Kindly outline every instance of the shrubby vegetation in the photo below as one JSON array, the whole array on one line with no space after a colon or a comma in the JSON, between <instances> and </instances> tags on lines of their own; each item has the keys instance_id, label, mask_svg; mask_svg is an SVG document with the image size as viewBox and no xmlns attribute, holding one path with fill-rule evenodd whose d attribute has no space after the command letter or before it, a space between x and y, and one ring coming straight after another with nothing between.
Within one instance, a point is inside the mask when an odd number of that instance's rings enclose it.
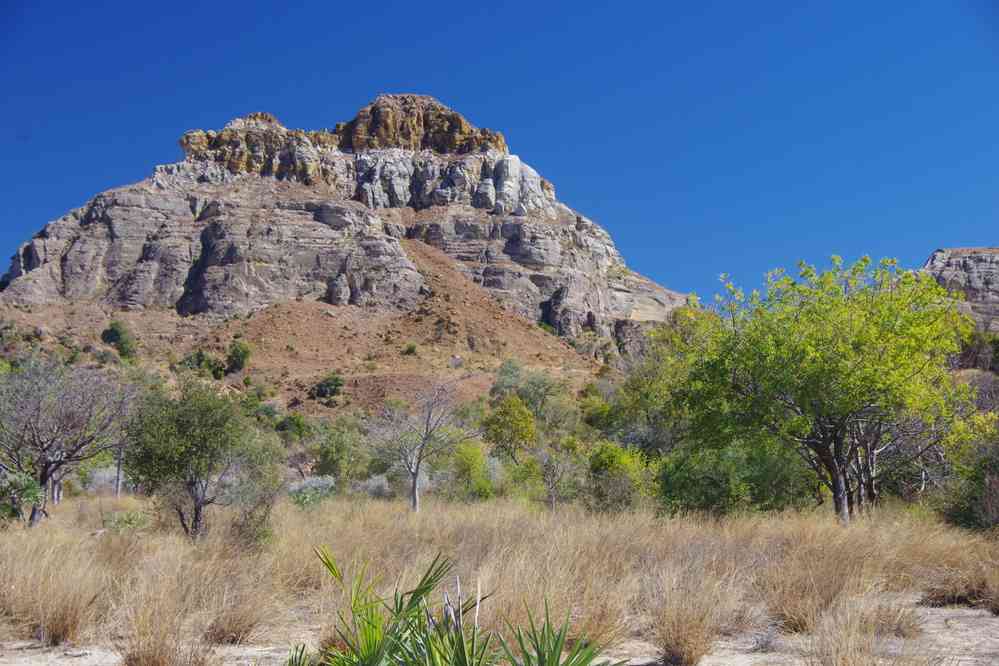
<instances>
[{"instance_id":1,"label":"shrubby vegetation","mask_svg":"<svg viewBox=\"0 0 999 666\"><path fill-rule=\"evenodd\" d=\"M133 335L124 322L117 320L113 320L107 328L102 332L101 339L104 343L114 347L118 352L121 358L125 360L131 360L135 358L138 350L138 344Z\"/></svg>"},{"instance_id":2,"label":"shrubby vegetation","mask_svg":"<svg viewBox=\"0 0 999 666\"><path fill-rule=\"evenodd\" d=\"M479 515L504 506L528 530L543 525L533 539L571 539L554 528L586 523L595 536L587 548L616 533L619 549L601 561L611 571L630 543L646 534L614 532L633 522L654 535L663 529L694 550L690 514L712 517L695 530L713 544L727 543L716 559L662 551L672 568L646 572L648 562L632 562L629 575L654 591L663 607L647 620L659 637L665 662L691 665L736 614L726 599L754 598L781 631L821 632L823 623L845 612L843 584L798 580L796 572L828 566L834 579L908 590L866 555L856 533L828 524L810 510L817 507L873 539L874 506L894 503L933 512L964 528L989 529L999 526L999 385L993 374L995 338L973 330L952 296L923 274L903 271L890 261L847 265L835 258L829 270L802 264L796 276L771 273L762 292L747 295L731 284L712 309L696 301L649 334L648 354L623 374L608 368L585 387L507 360L498 367L488 397L464 401L453 383L432 383L375 411L350 410L342 399L345 379L331 371L309 390L309 398L337 410L333 419L312 402L300 413L273 400L275 392L247 372L252 350L242 339L233 339L224 360L201 349L188 354L169 378L142 374L133 362L102 367L79 357L10 353L0 361L0 526L44 526L52 503L112 476L142 500L105 514L98 526L120 539L183 531L185 548L270 554L267 562L296 561L298 567L280 571L280 584L296 592L322 585L303 570L302 551L311 526L338 521L343 510L377 513L364 497L405 498L413 513L428 508L433 516ZM387 601L391 606L364 618L378 622L393 649L421 663L435 650L484 661L534 662L528 654L564 647L565 628L540 613L539 605L502 639L457 623L467 612L462 602L398 614L393 601L373 593L374 583L352 564L352 590L368 601ZM978 564L966 560L950 568L961 572L925 591L927 599L999 608L990 542L924 519L944 539L985 558ZM240 642L261 620L233 601L212 621L211 642ZM411 533L399 552L415 552L440 525L434 519L393 515L385 524ZM726 589L744 548L758 548L757 559L774 559L738 590ZM320 650L329 663L350 663L358 655L347 626ZM136 342L122 322L113 321L102 337L123 359L134 359ZM591 604L579 636L603 640L593 598L561 600L560 613ZM917 552L916 530L877 523ZM511 526L478 528L524 546ZM322 563L339 584L348 579L326 555ZM538 580L535 602L561 593ZM623 595L613 613L649 600ZM737 533L771 530L764 545ZM11 606L0 569L0 612ZM437 567L428 571L428 590L438 586ZM573 571L591 571L577 552ZM518 575L528 576L536 562L524 561ZM777 524L793 525L797 545ZM915 563L907 571L908 580L922 579ZM337 530L350 531L350 520L336 522ZM693 599L679 606L662 599Z\"/></svg>"}]
</instances>

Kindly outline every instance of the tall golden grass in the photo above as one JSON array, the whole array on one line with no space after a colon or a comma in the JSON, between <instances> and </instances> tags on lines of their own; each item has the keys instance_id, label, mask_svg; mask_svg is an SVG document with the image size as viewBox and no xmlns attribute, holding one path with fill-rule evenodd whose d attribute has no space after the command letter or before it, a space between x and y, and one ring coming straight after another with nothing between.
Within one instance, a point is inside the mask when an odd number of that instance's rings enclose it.
<instances>
[{"instance_id":1,"label":"tall golden grass","mask_svg":"<svg viewBox=\"0 0 999 666\"><path fill-rule=\"evenodd\" d=\"M415 580L439 552L455 561L462 585L476 585L493 594L483 606L479 619L485 629L503 631L543 612L546 600L554 617L570 617L574 635L610 644L627 637L653 641L666 664L696 664L720 636L765 631L768 627L809 636L813 664L871 663L884 638L905 639L918 635L918 620L910 610L873 600L918 594L931 603L971 603L999 611L999 543L899 509L879 511L844 529L823 513L755 515L716 519L691 516L663 518L646 511L601 517L570 506L553 513L509 501L466 505L431 502L417 515L401 503L359 499L334 500L307 512L285 503L274 509L274 537L261 548L245 548L228 536L225 513L216 513L211 534L196 546L174 531L157 527L117 533L101 524L110 510L153 510L139 500L75 499L56 506L54 517L35 530L11 529L0 534L0 614L10 632L56 644L66 641L112 645L130 666L208 663L213 645L255 642L277 644L304 625L317 643L340 605L312 548L325 544L348 569L365 564L380 577L384 591ZM897 663L918 663L899 655Z\"/></svg>"}]
</instances>

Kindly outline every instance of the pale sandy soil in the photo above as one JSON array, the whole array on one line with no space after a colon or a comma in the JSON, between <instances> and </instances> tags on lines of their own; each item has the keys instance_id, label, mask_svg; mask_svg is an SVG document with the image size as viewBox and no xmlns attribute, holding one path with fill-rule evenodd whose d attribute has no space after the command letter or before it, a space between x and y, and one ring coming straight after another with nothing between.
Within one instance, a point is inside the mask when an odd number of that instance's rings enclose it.
<instances>
[{"instance_id":1,"label":"pale sandy soil","mask_svg":"<svg viewBox=\"0 0 999 666\"><path fill-rule=\"evenodd\" d=\"M918 607L922 623L922 635L917 639L887 646L890 653L902 650L911 655L931 655L941 657L948 666L982 666L999 664L999 618L983 610L954 607L940 608ZM806 664L809 650L809 637L778 637L767 652L754 651L754 636L742 636L719 640L712 653L700 661L700 666L794 666ZM30 664L61 666L99 666L120 664L120 657L108 647L82 646L47 648L32 641L0 642L0 666L18 666ZM290 645L257 645L221 648L215 653L226 666L279 666L285 662ZM637 640L627 640L607 655L615 661L624 660L634 666L658 664L656 650L652 644Z\"/></svg>"}]
</instances>

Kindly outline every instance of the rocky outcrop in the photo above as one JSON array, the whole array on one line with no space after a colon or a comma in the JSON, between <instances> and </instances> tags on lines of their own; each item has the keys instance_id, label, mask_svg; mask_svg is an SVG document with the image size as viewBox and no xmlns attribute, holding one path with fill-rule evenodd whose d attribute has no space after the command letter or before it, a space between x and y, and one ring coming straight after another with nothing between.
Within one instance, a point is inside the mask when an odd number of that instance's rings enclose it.
<instances>
[{"instance_id":1,"label":"rocky outcrop","mask_svg":"<svg viewBox=\"0 0 999 666\"><path fill-rule=\"evenodd\" d=\"M640 347L642 323L660 321L685 299L628 270L606 231L556 200L554 186L508 150L501 134L474 127L460 115L427 96L380 96L353 119L330 130L289 130L270 114L256 113L230 122L221 132L193 130L180 139L186 161L157 167L150 179L105 193L48 225L18 251L0 285L3 300L28 303L91 300L122 308L173 308L183 314L240 315L286 299L312 299L387 308L411 309L428 289L400 243L401 238L419 239L440 249L454 259L461 270L518 314L550 325L567 337L593 336L613 342L617 352L628 355Z\"/></svg>"},{"instance_id":2,"label":"rocky outcrop","mask_svg":"<svg viewBox=\"0 0 999 666\"><path fill-rule=\"evenodd\" d=\"M965 306L981 327L987 330L999 331L999 248L979 247L981 248L961 248L937 249L925 262L923 270L933 275L940 284L949 290L961 293L965 296Z\"/></svg>"}]
</instances>

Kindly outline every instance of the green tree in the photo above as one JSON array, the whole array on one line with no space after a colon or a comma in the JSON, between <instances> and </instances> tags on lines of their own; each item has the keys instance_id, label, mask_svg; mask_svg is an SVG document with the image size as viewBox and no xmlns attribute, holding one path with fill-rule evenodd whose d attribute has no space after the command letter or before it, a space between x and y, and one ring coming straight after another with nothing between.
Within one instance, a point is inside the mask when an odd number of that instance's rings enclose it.
<instances>
[{"instance_id":1,"label":"green tree","mask_svg":"<svg viewBox=\"0 0 999 666\"><path fill-rule=\"evenodd\" d=\"M727 283L727 295L719 300L723 322L716 327L711 344L700 346L679 392L691 433L699 441L768 438L798 453L832 494L836 515L846 524L857 510L878 499L878 482L887 469L944 445L968 410L972 391L952 378L947 360L959 351L972 326L960 313L953 298L927 274L900 270L894 260L884 260L874 267L867 257L848 267L836 256L826 272L802 262L796 280L778 270L768 275L765 291L746 298L742 291Z\"/></svg>"},{"instance_id":2,"label":"green tree","mask_svg":"<svg viewBox=\"0 0 999 666\"><path fill-rule=\"evenodd\" d=\"M493 451L508 458L514 463L518 464L518 455L529 450L536 443L537 433L534 415L526 406L517 394L511 393L500 399L497 405L483 421L484 438L493 446Z\"/></svg>"},{"instance_id":3,"label":"green tree","mask_svg":"<svg viewBox=\"0 0 999 666\"><path fill-rule=\"evenodd\" d=\"M130 478L144 490L162 496L176 514L185 533L193 539L201 538L206 528L205 510L212 505L236 503L241 494L249 494L262 477L273 477L274 466L280 458L280 449L269 439L253 427L236 401L217 392L212 386L192 378L184 379L177 396L171 396L162 388L149 391L128 428L130 442L125 452L125 468Z\"/></svg>"}]
</instances>

